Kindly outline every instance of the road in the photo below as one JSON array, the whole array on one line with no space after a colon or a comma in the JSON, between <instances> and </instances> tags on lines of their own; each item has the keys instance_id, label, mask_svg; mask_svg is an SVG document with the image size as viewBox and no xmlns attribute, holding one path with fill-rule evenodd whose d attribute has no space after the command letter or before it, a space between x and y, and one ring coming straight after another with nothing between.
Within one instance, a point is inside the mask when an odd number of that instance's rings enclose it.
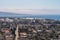
<instances>
[{"instance_id":1,"label":"road","mask_svg":"<svg viewBox=\"0 0 60 40\"><path fill-rule=\"evenodd\" d=\"M15 32L16 35L15 40L18 40L18 36L19 38L18 33L18 24Z\"/></svg>"}]
</instances>

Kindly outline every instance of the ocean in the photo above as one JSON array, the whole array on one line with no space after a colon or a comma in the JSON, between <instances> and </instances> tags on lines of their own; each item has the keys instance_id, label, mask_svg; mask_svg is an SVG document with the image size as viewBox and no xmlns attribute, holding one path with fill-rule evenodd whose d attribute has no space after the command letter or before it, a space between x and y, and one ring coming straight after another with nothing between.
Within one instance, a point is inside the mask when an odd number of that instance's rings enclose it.
<instances>
[{"instance_id":1,"label":"ocean","mask_svg":"<svg viewBox=\"0 0 60 40\"><path fill-rule=\"evenodd\" d=\"M51 19L60 20L60 15L0 15L0 17L11 17L22 18L40 18Z\"/></svg>"}]
</instances>

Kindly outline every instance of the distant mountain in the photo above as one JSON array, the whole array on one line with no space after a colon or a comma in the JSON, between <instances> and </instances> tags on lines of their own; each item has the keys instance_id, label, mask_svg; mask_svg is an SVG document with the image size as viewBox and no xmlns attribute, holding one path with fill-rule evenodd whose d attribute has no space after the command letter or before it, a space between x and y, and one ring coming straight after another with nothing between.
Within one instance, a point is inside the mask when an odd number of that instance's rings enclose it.
<instances>
[{"instance_id":1,"label":"distant mountain","mask_svg":"<svg viewBox=\"0 0 60 40\"><path fill-rule=\"evenodd\" d=\"M21 14L9 12L0 12L0 15L29 15L27 14Z\"/></svg>"},{"instance_id":2,"label":"distant mountain","mask_svg":"<svg viewBox=\"0 0 60 40\"><path fill-rule=\"evenodd\" d=\"M9 12L0 12L0 17L19 17L23 18L31 16L31 14L22 14L21 12L21 14Z\"/></svg>"}]
</instances>

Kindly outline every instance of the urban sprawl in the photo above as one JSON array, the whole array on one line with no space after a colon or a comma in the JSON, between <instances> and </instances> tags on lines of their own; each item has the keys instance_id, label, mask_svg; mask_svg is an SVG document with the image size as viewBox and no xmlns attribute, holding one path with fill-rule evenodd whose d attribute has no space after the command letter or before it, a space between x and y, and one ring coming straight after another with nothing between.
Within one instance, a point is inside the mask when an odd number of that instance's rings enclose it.
<instances>
[{"instance_id":1,"label":"urban sprawl","mask_svg":"<svg viewBox=\"0 0 60 40\"><path fill-rule=\"evenodd\" d=\"M12 18L4 17L0 17L0 40L60 40L60 20L48 19L38 18L40 19L32 18Z\"/></svg>"}]
</instances>

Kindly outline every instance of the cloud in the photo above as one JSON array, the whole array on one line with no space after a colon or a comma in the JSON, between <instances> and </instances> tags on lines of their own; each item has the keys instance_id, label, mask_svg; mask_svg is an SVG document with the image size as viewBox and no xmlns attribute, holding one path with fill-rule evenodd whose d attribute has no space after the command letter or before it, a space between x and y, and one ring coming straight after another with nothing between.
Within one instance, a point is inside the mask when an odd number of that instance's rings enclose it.
<instances>
[{"instance_id":1,"label":"cloud","mask_svg":"<svg viewBox=\"0 0 60 40\"><path fill-rule=\"evenodd\" d=\"M28 14L42 14L46 15L47 14L60 14L60 9L0 9L0 11L9 12L19 13Z\"/></svg>"}]
</instances>

